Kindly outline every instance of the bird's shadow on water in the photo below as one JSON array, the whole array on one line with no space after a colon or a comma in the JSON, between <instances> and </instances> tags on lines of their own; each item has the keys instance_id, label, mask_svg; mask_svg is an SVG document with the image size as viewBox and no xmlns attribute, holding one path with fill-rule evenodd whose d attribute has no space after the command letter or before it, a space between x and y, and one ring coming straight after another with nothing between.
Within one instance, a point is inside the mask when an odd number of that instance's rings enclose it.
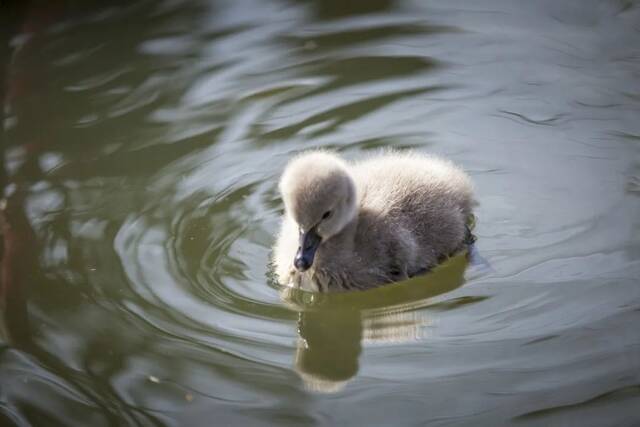
<instances>
[{"instance_id":1,"label":"bird's shadow on water","mask_svg":"<svg viewBox=\"0 0 640 427\"><path fill-rule=\"evenodd\" d=\"M359 371L359 359L364 344L387 344L417 341L425 338L427 328L433 323L428 312L442 309L446 310L478 301L486 297L469 297L457 299L453 306L451 301L437 302L432 298L458 288L465 282L465 272L470 263L468 251L451 258L428 274L397 283L366 291L322 294L286 288L281 291L281 297L285 304L298 312L297 332L298 336L294 360L294 368L304 382L306 389L319 392L339 392Z\"/></svg>"}]
</instances>

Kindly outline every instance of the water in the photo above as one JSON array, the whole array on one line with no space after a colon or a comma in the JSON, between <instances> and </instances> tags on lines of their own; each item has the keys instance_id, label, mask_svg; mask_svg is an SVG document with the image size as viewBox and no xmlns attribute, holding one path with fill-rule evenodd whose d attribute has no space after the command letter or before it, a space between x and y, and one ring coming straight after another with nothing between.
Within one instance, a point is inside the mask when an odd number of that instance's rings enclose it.
<instances>
[{"instance_id":1,"label":"water","mask_svg":"<svg viewBox=\"0 0 640 427\"><path fill-rule=\"evenodd\" d=\"M365 2L241 1L237 2L79 2L15 5L15 16L2 9L5 40L12 24L11 51L2 50L5 108L3 180L5 194L0 329L0 423L23 425L392 425L539 425L632 426L640 423L640 165L640 4L633 1L444 2L378 0ZM269 280L269 253L282 209L276 182L285 163L296 151L327 146L353 159L380 147L410 148L448 156L469 171L477 188L477 251L491 267L457 257L426 278L365 293L329 296L282 291Z\"/></svg>"}]
</instances>

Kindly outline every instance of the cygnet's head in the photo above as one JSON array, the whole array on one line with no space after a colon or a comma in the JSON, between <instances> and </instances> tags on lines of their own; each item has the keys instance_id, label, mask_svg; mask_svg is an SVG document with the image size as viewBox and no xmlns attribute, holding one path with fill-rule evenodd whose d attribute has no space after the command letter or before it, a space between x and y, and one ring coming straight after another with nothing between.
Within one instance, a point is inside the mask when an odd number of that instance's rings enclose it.
<instances>
[{"instance_id":1,"label":"cygnet's head","mask_svg":"<svg viewBox=\"0 0 640 427\"><path fill-rule=\"evenodd\" d=\"M305 271L312 266L316 251L323 242L340 232L356 216L356 187L348 171L346 163L336 155L321 151L314 151L302 154L291 161L287 166L280 181L280 189L287 214L298 224L300 232L299 247L294 260L294 266L300 271Z\"/></svg>"}]
</instances>

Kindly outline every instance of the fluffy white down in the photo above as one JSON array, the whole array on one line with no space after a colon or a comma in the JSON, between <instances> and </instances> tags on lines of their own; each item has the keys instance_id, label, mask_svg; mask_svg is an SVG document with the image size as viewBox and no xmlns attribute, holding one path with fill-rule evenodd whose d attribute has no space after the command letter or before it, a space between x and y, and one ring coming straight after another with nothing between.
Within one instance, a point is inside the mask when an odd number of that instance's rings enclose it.
<instances>
[{"instance_id":1,"label":"fluffy white down","mask_svg":"<svg viewBox=\"0 0 640 427\"><path fill-rule=\"evenodd\" d=\"M467 236L467 224L473 204L473 191L470 179L461 169L449 161L438 157L415 152L384 152L353 163L346 162L334 153L323 151L304 152L289 162L280 180L280 190L286 208L273 253L276 273L281 284L316 291L336 291L371 288L426 272L444 258L461 249ZM323 237L311 268L304 272L297 271L292 264L298 248L299 229L317 225ZM330 219L322 220L322 213L329 210L336 213Z\"/></svg>"}]
</instances>

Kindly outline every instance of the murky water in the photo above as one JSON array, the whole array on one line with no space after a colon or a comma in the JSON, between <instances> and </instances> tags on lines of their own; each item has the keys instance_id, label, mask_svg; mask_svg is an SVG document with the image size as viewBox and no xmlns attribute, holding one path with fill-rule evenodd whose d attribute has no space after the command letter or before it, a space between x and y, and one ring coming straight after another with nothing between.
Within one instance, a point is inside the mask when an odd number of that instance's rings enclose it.
<instances>
[{"instance_id":1,"label":"murky water","mask_svg":"<svg viewBox=\"0 0 640 427\"><path fill-rule=\"evenodd\" d=\"M0 421L20 425L533 425L630 426L640 424L640 9L635 1L450 2L377 0L365 2L255 1L100 3L47 1L47 7L24 4L10 16L5 2L4 35L14 26L10 50L1 51L5 106L0 364ZM277 177L292 153L311 147L332 147L351 159L381 147L413 148L450 157L470 172L477 188L477 250L491 266L467 265L465 257L455 258L427 278L363 293L332 296L282 292L269 278L269 253L282 208L277 191Z\"/></svg>"}]
</instances>

